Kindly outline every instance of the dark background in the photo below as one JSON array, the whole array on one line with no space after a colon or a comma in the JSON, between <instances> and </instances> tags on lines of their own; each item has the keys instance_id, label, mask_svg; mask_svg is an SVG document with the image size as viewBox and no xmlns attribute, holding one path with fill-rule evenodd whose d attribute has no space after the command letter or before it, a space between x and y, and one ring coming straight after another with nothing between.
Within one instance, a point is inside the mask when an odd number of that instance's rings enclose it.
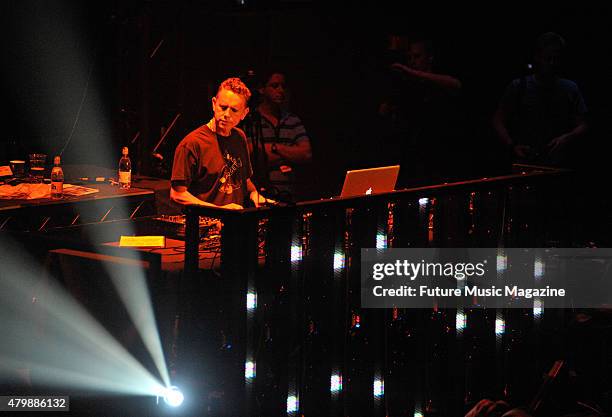
<instances>
[{"instance_id":1,"label":"dark background","mask_svg":"<svg viewBox=\"0 0 612 417\"><path fill-rule=\"evenodd\" d=\"M171 166L154 166L151 152L177 113L182 114L158 150L169 164L175 146L186 133L210 119L210 100L219 81L273 61L288 71L291 90L291 109L303 119L314 146L314 172L321 194L338 193L345 169L375 165L387 146L377 136L378 87L388 64L387 35L392 32L433 39L436 46L435 70L455 75L463 82L462 123L450 148L459 164L458 178L497 173L505 160L490 128L490 118L507 83L526 72L535 38L544 31L557 31L568 41L562 76L578 82L590 112L591 129L580 154L580 165L599 177L605 173L608 151L610 103L611 46L610 11L607 6L529 6L519 3L493 6L434 5L420 8L399 2L334 3L307 1L208 1L165 1L99 2L10 0L2 3L3 54L2 77L4 105L1 161L36 151L58 154L64 146L63 163L107 166L114 169L123 145L128 145L139 173L163 177Z\"/></svg>"}]
</instances>

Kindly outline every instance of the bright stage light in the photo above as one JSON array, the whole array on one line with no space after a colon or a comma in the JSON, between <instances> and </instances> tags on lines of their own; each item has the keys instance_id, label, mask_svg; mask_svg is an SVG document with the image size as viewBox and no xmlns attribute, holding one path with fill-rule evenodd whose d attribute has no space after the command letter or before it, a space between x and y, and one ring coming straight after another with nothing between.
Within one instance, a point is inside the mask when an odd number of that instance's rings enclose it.
<instances>
[{"instance_id":1,"label":"bright stage light","mask_svg":"<svg viewBox=\"0 0 612 417\"><path fill-rule=\"evenodd\" d=\"M245 362L245 377L247 380L251 380L255 378L256 374L256 365L254 361L250 360L250 361Z\"/></svg>"},{"instance_id":2,"label":"bright stage light","mask_svg":"<svg viewBox=\"0 0 612 417\"><path fill-rule=\"evenodd\" d=\"M382 378L378 377L374 379L373 388L373 394L375 398L379 398L383 396L384 394L384 382Z\"/></svg>"},{"instance_id":3,"label":"bright stage light","mask_svg":"<svg viewBox=\"0 0 612 417\"><path fill-rule=\"evenodd\" d=\"M165 390L164 401L170 406L175 407L179 407L183 403L184 399L184 395L175 385Z\"/></svg>"},{"instance_id":4,"label":"bright stage light","mask_svg":"<svg viewBox=\"0 0 612 417\"><path fill-rule=\"evenodd\" d=\"M539 319L542 316L544 308L543 309L544 303L540 298L535 298L534 301L533 314L535 319Z\"/></svg>"},{"instance_id":5,"label":"bright stage light","mask_svg":"<svg viewBox=\"0 0 612 417\"><path fill-rule=\"evenodd\" d=\"M287 405L286 410L288 414L295 413L298 411L299 407L299 400L297 396L295 395L289 395L287 398Z\"/></svg>"},{"instance_id":6,"label":"bright stage light","mask_svg":"<svg viewBox=\"0 0 612 417\"><path fill-rule=\"evenodd\" d=\"M495 334L498 336L500 336L504 334L506 329L505 322L503 319L499 318L497 318L495 324Z\"/></svg>"},{"instance_id":7,"label":"bright stage light","mask_svg":"<svg viewBox=\"0 0 612 417\"><path fill-rule=\"evenodd\" d=\"M466 327L466 316L463 310L459 309L458 309L456 313L456 331L459 333L464 331Z\"/></svg>"},{"instance_id":8,"label":"bright stage light","mask_svg":"<svg viewBox=\"0 0 612 417\"><path fill-rule=\"evenodd\" d=\"M330 390L332 394L337 394L341 392L342 390L342 378L341 374L337 373L336 374L332 374L330 380Z\"/></svg>"},{"instance_id":9,"label":"bright stage light","mask_svg":"<svg viewBox=\"0 0 612 417\"><path fill-rule=\"evenodd\" d=\"M293 263L298 262L302 260L302 249L301 245L295 245L291 246L291 262Z\"/></svg>"},{"instance_id":10,"label":"bright stage light","mask_svg":"<svg viewBox=\"0 0 612 417\"><path fill-rule=\"evenodd\" d=\"M386 249L387 247L387 238L386 234L382 233L378 233L376 237L376 248L379 249Z\"/></svg>"},{"instance_id":11,"label":"bright stage light","mask_svg":"<svg viewBox=\"0 0 612 417\"><path fill-rule=\"evenodd\" d=\"M4 266L0 270L0 326L3 330L3 341L0 345L0 381L10 377L14 370L26 368L39 384L50 387L129 395L155 395L163 385L96 320L89 313L84 307L73 299L58 282L48 276L18 243L5 236L0 239L0 263Z\"/></svg>"},{"instance_id":12,"label":"bright stage light","mask_svg":"<svg viewBox=\"0 0 612 417\"><path fill-rule=\"evenodd\" d=\"M341 252L336 252L335 254L334 252L334 257L333 266L336 271L343 269L345 266L345 257L343 253Z\"/></svg>"},{"instance_id":13,"label":"bright stage light","mask_svg":"<svg viewBox=\"0 0 612 417\"><path fill-rule=\"evenodd\" d=\"M247 294L247 300L246 307L247 305L247 310L251 311L255 309L257 306L257 294L253 291L249 291Z\"/></svg>"}]
</instances>

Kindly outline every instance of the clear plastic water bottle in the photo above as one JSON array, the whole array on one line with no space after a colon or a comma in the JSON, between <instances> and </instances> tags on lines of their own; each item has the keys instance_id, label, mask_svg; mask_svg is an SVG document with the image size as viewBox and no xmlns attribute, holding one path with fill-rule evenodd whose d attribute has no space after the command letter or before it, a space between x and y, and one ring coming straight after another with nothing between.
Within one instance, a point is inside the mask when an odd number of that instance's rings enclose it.
<instances>
[{"instance_id":1,"label":"clear plastic water bottle","mask_svg":"<svg viewBox=\"0 0 612 417\"><path fill-rule=\"evenodd\" d=\"M119 162L118 176L118 180L119 184L122 189L130 189L131 185L131 163L130 159L128 155L128 148L123 146L122 152L122 156Z\"/></svg>"},{"instance_id":2,"label":"clear plastic water bottle","mask_svg":"<svg viewBox=\"0 0 612 417\"><path fill-rule=\"evenodd\" d=\"M54 161L54 166L51 172L51 199L62 199L63 195L64 174L61 165L61 160L60 156L55 156Z\"/></svg>"}]
</instances>

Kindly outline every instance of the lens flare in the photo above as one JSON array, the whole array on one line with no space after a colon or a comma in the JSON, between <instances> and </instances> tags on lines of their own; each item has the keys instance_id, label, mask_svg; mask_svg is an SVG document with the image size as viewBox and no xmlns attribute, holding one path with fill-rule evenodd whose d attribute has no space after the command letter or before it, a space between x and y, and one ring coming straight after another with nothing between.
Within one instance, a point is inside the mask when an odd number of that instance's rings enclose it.
<instances>
[{"instance_id":1,"label":"lens flare","mask_svg":"<svg viewBox=\"0 0 612 417\"><path fill-rule=\"evenodd\" d=\"M176 386L172 386L166 390L164 397L164 401L169 405L173 407L178 407L182 404L184 400L184 395Z\"/></svg>"}]
</instances>

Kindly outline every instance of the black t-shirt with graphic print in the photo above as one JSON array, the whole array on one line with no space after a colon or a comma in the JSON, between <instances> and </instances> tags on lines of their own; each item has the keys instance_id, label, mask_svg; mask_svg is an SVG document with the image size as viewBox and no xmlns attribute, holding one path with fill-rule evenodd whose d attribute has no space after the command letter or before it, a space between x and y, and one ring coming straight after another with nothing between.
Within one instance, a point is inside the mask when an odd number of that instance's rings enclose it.
<instances>
[{"instance_id":1,"label":"black t-shirt with graphic print","mask_svg":"<svg viewBox=\"0 0 612 417\"><path fill-rule=\"evenodd\" d=\"M203 125L190 133L180 142L175 151L171 180L174 185L185 185L190 193L202 200L220 206L231 203L244 205L247 195L246 180L253 175L244 133L238 129L233 128L229 136L223 136L215 134L207 126Z\"/></svg>"}]
</instances>

